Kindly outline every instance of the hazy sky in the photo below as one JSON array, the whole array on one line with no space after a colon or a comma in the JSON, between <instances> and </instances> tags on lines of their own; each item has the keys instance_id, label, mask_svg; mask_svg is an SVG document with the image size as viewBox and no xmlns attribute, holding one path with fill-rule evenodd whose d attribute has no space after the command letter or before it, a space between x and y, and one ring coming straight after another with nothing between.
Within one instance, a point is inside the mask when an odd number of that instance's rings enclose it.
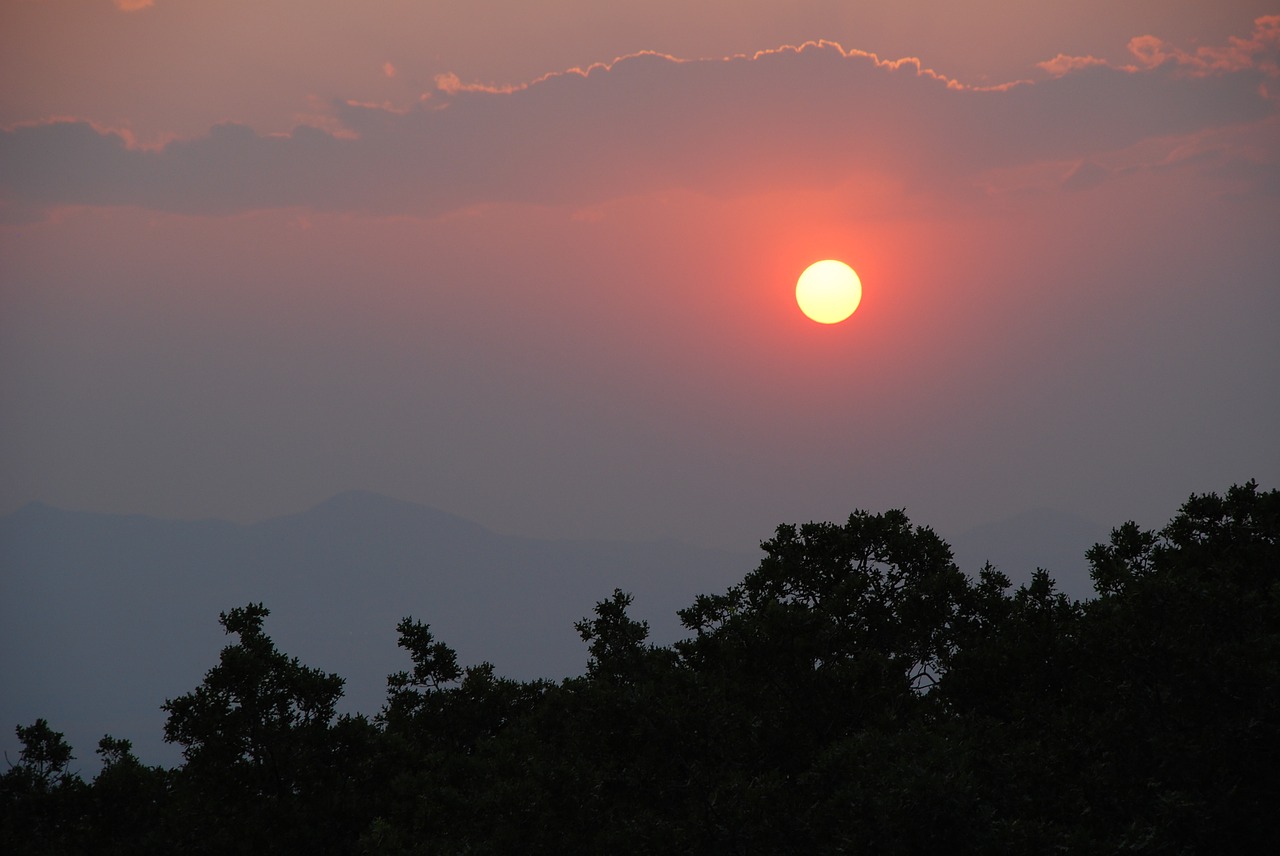
<instances>
[{"instance_id":1,"label":"hazy sky","mask_svg":"<svg viewBox=\"0 0 1280 856\"><path fill-rule=\"evenodd\" d=\"M34 500L77 509L247 521L300 510L348 487L429 503L505 532L546 536L669 537L743 549L779 524L905 506L915 520L949 531L1045 506L1104 522L1162 523L1188 494L1254 478L1274 488L1280 472L1280 3L1152 0L810 2L529 0L0 0L0 513ZM803 318L793 302L796 276L818 258L843 258L861 273L864 301L850 321L825 328Z\"/></svg>"}]
</instances>

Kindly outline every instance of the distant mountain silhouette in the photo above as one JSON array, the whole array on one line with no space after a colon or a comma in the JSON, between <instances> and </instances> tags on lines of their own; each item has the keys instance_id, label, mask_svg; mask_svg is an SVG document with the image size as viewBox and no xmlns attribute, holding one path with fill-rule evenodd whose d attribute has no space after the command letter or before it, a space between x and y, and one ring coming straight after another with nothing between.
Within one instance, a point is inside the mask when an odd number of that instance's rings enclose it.
<instances>
[{"instance_id":1,"label":"distant mountain silhouette","mask_svg":"<svg viewBox=\"0 0 1280 856\"><path fill-rule=\"evenodd\" d=\"M12 728L43 717L68 736L86 773L98 768L93 751L104 732L133 740L140 757L149 763L175 763L178 755L162 741L162 702L196 687L226 641L217 622L218 612L259 600L273 610L266 627L283 652L348 679L342 710L376 714L384 698L386 674L408 667L408 659L396 646L395 624L407 614L430 624L439 639L456 648L464 666L490 660L499 674L517 678L559 678L585 671L587 652L572 625L617 587L635 594L634 616L651 622L652 641L666 644L682 636L676 613L700 593L721 592L755 567L759 557L671 542L559 541L505 536L443 511L370 493L350 490L301 513L246 526L217 520L187 521L67 511L34 502L0 519L0 747L16 760L18 744ZM1053 512L1037 511L970 530L951 540L961 567L974 573L988 558L1019 584L1038 566L1046 567L1077 598L1091 593L1083 552L1107 533L1087 520Z\"/></svg>"},{"instance_id":2,"label":"distant mountain silhouette","mask_svg":"<svg viewBox=\"0 0 1280 856\"><path fill-rule=\"evenodd\" d=\"M425 506L352 490L301 513L249 525L64 511L34 502L0 519L0 747L16 760L15 726L44 716L71 741L83 769L97 769L93 751L104 732L131 739L144 761L172 763L178 756L162 742L162 702L196 687L226 641L217 622L218 612L252 601L263 601L272 611L266 627L281 649L311 665L347 678L345 710L375 714L384 699L386 674L408 667L408 658L396 646L395 624L406 614L429 623L438 638L456 648L463 665L490 660L500 675L557 679L584 671L588 653L572 625L618 587L635 594L634 616L650 621L653 641L667 643L681 635L675 611L689 605L696 594L722 590L755 566L757 557L669 542L552 541L497 535L474 523Z\"/></svg>"}]
</instances>

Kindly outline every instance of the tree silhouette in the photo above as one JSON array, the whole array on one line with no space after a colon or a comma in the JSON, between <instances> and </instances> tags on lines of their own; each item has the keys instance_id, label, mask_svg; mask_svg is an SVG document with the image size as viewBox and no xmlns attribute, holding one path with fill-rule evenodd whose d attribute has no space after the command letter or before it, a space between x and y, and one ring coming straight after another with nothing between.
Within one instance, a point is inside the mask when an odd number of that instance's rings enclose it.
<instances>
[{"instance_id":1,"label":"tree silhouette","mask_svg":"<svg viewBox=\"0 0 1280 856\"><path fill-rule=\"evenodd\" d=\"M16 732L22 746L17 763L13 763L0 779L0 843L8 853L36 853L55 852L76 838L83 823L86 791L84 783L70 769L73 751L61 732L54 731L45 719L37 719L31 726L16 726Z\"/></svg>"},{"instance_id":2,"label":"tree silhouette","mask_svg":"<svg viewBox=\"0 0 1280 856\"><path fill-rule=\"evenodd\" d=\"M352 782L362 779L359 752L367 752L371 726L361 718L335 719L335 704L342 694L343 678L308 667L279 651L262 628L269 611L261 604L250 604L219 615L225 633L238 635L238 641L222 650L219 661L194 691L166 702L165 740L181 744L186 762L176 782L176 813L193 835L186 844L203 852L256 852L333 846L335 821L348 813L342 799L353 792Z\"/></svg>"},{"instance_id":3,"label":"tree silhouette","mask_svg":"<svg viewBox=\"0 0 1280 856\"><path fill-rule=\"evenodd\" d=\"M575 626L588 647L585 672L560 682L504 680L486 663L464 668L427 625L406 617L396 629L412 666L389 677L387 702L374 720L334 715L343 681L279 652L264 630L267 608L253 603L221 615L224 631L236 636L196 690L166 702L166 736L184 749L184 763L172 772L143 766L127 741L106 736L98 746L104 769L89 786L71 771L72 748L43 720L17 730L24 750L0 779L0 847L7 853L87 852L348 853L410 854L607 852L611 853L1258 852L1271 842L1271 813L1280 793L1280 494L1249 484L1191 498L1160 532L1125 523L1088 553L1098 597L1079 603L1060 593L1044 570L1014 591L1002 572L987 565L970 578L957 567L945 542L898 511L853 513L845 522L779 526L757 568L725 592L700 595L681 615L690 636L671 646L649 645L647 623L630 616L631 597L616 590Z\"/></svg>"}]
</instances>

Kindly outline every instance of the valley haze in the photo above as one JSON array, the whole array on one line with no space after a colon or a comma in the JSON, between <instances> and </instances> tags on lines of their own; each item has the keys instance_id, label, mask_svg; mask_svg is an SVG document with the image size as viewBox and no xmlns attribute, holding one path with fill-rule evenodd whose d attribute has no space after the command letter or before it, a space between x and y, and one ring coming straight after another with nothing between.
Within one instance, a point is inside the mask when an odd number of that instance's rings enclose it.
<instances>
[{"instance_id":1,"label":"valley haze","mask_svg":"<svg viewBox=\"0 0 1280 856\"><path fill-rule=\"evenodd\" d=\"M385 699L386 675L408 667L408 656L396 647L395 623L410 615L429 624L438 639L456 649L464 666L490 661L501 676L558 679L584 672L588 651L572 626L617 587L636 596L631 614L650 623L650 642L664 645L684 636L675 611L690 605L697 594L720 593L758 565L759 553L704 548L674 541L645 542L548 540L502 535L446 512L368 492L349 490L304 512L248 525L214 520L188 521L69 511L34 502L0 519L0 684L6 688L0 703L0 748L17 758L13 727L44 717L75 747L78 767L91 774L98 765L93 749L104 732L131 740L144 762L176 764L179 752L163 742L163 701L192 690L229 640L216 622L219 612L261 600L272 612L265 627L283 652L347 680L341 710L374 715ZM1107 532L1087 519L1041 510L962 533L951 542L961 567L972 574L989 559L1017 582L1025 582L1038 565L1052 571L1065 592L1080 598L1091 593L1083 552Z\"/></svg>"}]
</instances>

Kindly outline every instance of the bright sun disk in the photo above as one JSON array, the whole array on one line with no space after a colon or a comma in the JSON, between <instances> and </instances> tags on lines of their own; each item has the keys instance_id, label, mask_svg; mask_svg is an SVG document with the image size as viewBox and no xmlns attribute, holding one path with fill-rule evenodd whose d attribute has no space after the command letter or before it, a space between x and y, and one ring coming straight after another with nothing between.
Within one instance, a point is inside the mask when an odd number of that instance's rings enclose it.
<instances>
[{"instance_id":1,"label":"bright sun disk","mask_svg":"<svg viewBox=\"0 0 1280 856\"><path fill-rule=\"evenodd\" d=\"M811 264L800 276L796 288L796 300L803 313L814 321L825 324L833 324L845 320L856 310L861 300L862 290L860 279L850 266L841 261L828 259Z\"/></svg>"}]
</instances>

